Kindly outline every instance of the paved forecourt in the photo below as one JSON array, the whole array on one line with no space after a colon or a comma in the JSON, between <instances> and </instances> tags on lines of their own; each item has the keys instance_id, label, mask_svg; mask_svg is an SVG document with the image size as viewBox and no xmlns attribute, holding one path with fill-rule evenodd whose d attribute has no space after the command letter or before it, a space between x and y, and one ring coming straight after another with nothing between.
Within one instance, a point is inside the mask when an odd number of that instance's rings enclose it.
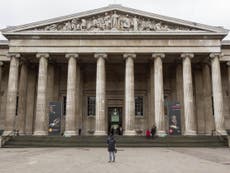
<instances>
[{"instance_id":1,"label":"paved forecourt","mask_svg":"<svg viewBox=\"0 0 230 173\"><path fill-rule=\"evenodd\" d=\"M156 172L167 173L176 173L180 172L193 173L202 173L206 172L213 173L229 173L230 167L230 150L227 148L152 148L119 148L116 157L116 163L108 163L108 153L106 148L33 148L7 149L0 149L0 173L39 173L43 172L48 173L71 173L75 172L84 173L106 172L115 173L119 172L132 173L152 173Z\"/></svg>"}]
</instances>

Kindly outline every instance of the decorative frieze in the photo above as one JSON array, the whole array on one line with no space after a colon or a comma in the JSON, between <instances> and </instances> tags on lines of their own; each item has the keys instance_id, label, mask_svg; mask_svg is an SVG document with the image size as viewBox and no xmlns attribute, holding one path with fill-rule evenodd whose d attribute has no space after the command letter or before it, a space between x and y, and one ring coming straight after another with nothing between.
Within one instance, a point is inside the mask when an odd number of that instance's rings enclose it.
<instances>
[{"instance_id":1,"label":"decorative frieze","mask_svg":"<svg viewBox=\"0 0 230 173\"><path fill-rule=\"evenodd\" d=\"M91 31L95 32L104 31L140 31L164 32L166 31L170 32L171 31L202 31L195 28L190 27L171 23L162 21L155 19L142 16L138 16L133 14L124 13L117 11L113 11L105 12L104 14L100 14L91 16L77 18L73 18L69 20L63 22L55 23L49 25L38 27L33 29L33 31L75 31L73 32L82 31L80 32Z\"/></svg>"}]
</instances>

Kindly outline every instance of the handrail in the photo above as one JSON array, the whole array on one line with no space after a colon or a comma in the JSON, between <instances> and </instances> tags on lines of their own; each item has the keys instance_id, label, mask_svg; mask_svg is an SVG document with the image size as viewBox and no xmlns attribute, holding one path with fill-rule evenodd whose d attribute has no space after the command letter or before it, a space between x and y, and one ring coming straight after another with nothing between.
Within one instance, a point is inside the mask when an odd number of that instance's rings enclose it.
<instances>
[{"instance_id":1,"label":"handrail","mask_svg":"<svg viewBox=\"0 0 230 173\"><path fill-rule=\"evenodd\" d=\"M5 144L5 143L11 139L11 138L15 136L15 131L11 131L9 134L0 136L0 148L2 148Z\"/></svg>"}]
</instances>

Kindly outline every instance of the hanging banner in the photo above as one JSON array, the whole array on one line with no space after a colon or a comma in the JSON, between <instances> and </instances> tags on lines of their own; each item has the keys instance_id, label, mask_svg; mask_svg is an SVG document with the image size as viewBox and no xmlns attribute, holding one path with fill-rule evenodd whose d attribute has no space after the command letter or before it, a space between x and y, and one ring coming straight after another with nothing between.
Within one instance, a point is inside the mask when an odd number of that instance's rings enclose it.
<instances>
[{"instance_id":1,"label":"hanging banner","mask_svg":"<svg viewBox=\"0 0 230 173\"><path fill-rule=\"evenodd\" d=\"M49 105L49 121L48 134L51 135L60 135L61 129L61 114L62 116L61 102L50 102Z\"/></svg>"},{"instance_id":2,"label":"hanging banner","mask_svg":"<svg viewBox=\"0 0 230 173\"><path fill-rule=\"evenodd\" d=\"M181 106L179 102L173 102L175 103L170 103L169 106L169 135L181 135L181 112L180 114L181 110Z\"/></svg>"}]
</instances>

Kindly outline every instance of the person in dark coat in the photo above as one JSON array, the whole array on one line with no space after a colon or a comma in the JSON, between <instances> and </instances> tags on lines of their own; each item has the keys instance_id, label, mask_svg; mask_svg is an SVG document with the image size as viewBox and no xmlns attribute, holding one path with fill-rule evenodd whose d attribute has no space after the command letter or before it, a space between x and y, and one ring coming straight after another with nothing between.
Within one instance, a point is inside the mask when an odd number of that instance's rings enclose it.
<instances>
[{"instance_id":1,"label":"person in dark coat","mask_svg":"<svg viewBox=\"0 0 230 173\"><path fill-rule=\"evenodd\" d=\"M153 139L154 138L156 133L156 126L154 124L151 129L151 134Z\"/></svg>"},{"instance_id":2,"label":"person in dark coat","mask_svg":"<svg viewBox=\"0 0 230 173\"><path fill-rule=\"evenodd\" d=\"M113 135L111 133L107 140L108 149L109 155L109 162L115 162L115 156L116 144L116 140L115 140Z\"/></svg>"}]
</instances>

